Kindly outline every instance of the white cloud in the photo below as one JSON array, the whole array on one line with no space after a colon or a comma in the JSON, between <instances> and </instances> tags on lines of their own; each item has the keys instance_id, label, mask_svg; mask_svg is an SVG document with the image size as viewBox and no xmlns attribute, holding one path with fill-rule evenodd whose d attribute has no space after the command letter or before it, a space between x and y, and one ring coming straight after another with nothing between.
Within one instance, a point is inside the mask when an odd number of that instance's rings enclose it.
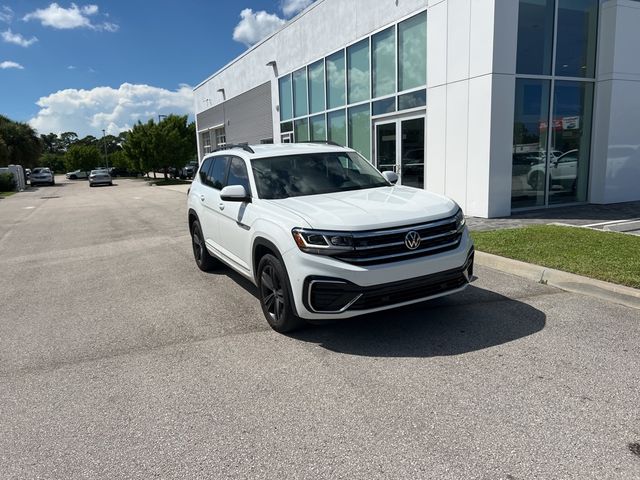
<instances>
[{"instance_id":1,"label":"white cloud","mask_svg":"<svg viewBox=\"0 0 640 480\"><path fill-rule=\"evenodd\" d=\"M2 38L6 43L10 43L18 45L24 47L28 47L39 40L35 37L32 37L28 40L19 33L14 33L9 29L1 33Z\"/></svg>"},{"instance_id":2,"label":"white cloud","mask_svg":"<svg viewBox=\"0 0 640 480\"><path fill-rule=\"evenodd\" d=\"M116 134L129 129L139 120L145 122L151 118L157 119L157 114L191 114L193 109L193 99L192 86L181 85L174 91L147 85L123 83L119 88L105 87L97 87L90 90L68 89L59 91L38 99L39 113L28 122L41 133L75 131L80 137L90 134L94 134L105 128L109 134Z\"/></svg>"},{"instance_id":3,"label":"white cloud","mask_svg":"<svg viewBox=\"0 0 640 480\"><path fill-rule=\"evenodd\" d=\"M64 29L87 28L95 30L104 30L110 32L114 32L118 30L118 25L108 22L94 24L89 17L94 16L98 13L99 9L97 5L87 5L79 7L75 3L71 3L71 7L67 8L61 7L55 2L43 9L38 9L28 14L23 17L23 21L36 20L40 21L43 26L47 26L58 29Z\"/></svg>"},{"instance_id":4,"label":"white cloud","mask_svg":"<svg viewBox=\"0 0 640 480\"><path fill-rule=\"evenodd\" d=\"M10 23L13 19L14 13L12 9L8 6L4 5L0 7L0 20L1 22Z\"/></svg>"},{"instance_id":5,"label":"white cloud","mask_svg":"<svg viewBox=\"0 0 640 480\"><path fill-rule=\"evenodd\" d=\"M272 33L283 25L286 21L274 14L270 14L264 11L253 12L249 7L240 13L241 20L234 29L233 36L233 40L243 43L248 46L253 45Z\"/></svg>"},{"instance_id":6,"label":"white cloud","mask_svg":"<svg viewBox=\"0 0 640 480\"><path fill-rule=\"evenodd\" d=\"M66 67L68 68L66 69L70 70L74 70L77 68L73 65L70 65Z\"/></svg>"},{"instance_id":7,"label":"white cloud","mask_svg":"<svg viewBox=\"0 0 640 480\"><path fill-rule=\"evenodd\" d=\"M11 61L2 61L4 62L0 62L0 69L13 69L11 68L18 69L24 69L24 68L21 64Z\"/></svg>"},{"instance_id":8,"label":"white cloud","mask_svg":"<svg viewBox=\"0 0 640 480\"><path fill-rule=\"evenodd\" d=\"M314 0L282 0L281 4L281 8L285 16L290 17L300 12L312 4Z\"/></svg>"}]
</instances>

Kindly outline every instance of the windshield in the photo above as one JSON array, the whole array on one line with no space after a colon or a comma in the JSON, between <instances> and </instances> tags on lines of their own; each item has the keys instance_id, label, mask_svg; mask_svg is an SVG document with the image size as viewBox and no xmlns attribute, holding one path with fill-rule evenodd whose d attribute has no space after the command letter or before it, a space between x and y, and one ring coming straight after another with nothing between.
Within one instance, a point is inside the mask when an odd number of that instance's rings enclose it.
<instances>
[{"instance_id":1,"label":"windshield","mask_svg":"<svg viewBox=\"0 0 640 480\"><path fill-rule=\"evenodd\" d=\"M333 152L329 153L310 153L277 157L256 159L252 160L252 167L259 197L263 199L279 199L291 197L382 187L390 185L382 175L366 160L358 154L351 152Z\"/></svg>"}]
</instances>

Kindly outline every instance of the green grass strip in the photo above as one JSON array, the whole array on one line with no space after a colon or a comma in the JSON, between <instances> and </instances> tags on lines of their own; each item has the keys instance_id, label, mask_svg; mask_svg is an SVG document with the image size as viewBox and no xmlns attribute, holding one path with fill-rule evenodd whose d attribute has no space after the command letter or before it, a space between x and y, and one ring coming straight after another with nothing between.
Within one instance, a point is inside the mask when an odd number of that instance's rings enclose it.
<instances>
[{"instance_id":1,"label":"green grass strip","mask_svg":"<svg viewBox=\"0 0 640 480\"><path fill-rule=\"evenodd\" d=\"M640 236L581 228L545 225L537 225L518 228L471 233L477 249L481 251L547 267L636 288L640 288Z\"/></svg>"}]
</instances>

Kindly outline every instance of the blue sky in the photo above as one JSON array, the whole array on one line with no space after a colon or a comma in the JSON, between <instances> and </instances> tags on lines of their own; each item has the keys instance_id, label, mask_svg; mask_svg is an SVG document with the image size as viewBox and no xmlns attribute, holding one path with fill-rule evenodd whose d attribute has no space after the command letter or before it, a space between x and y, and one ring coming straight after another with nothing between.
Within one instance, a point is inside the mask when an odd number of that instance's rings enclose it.
<instances>
[{"instance_id":1,"label":"blue sky","mask_svg":"<svg viewBox=\"0 0 640 480\"><path fill-rule=\"evenodd\" d=\"M41 132L74 130L81 134L95 134L105 128L114 134L139 120L145 121L162 113L192 113L191 88L308 5L313 0L242 0L238 2L195 0L160 0L153 2L145 0L106 0L81 3L22 0L0 0L0 113L15 120L28 121Z\"/></svg>"}]
</instances>

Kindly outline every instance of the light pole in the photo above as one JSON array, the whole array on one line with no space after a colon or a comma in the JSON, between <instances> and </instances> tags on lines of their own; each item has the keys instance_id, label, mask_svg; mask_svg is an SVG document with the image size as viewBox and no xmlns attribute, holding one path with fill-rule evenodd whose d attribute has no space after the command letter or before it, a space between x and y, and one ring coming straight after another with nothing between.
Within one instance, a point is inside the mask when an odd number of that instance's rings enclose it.
<instances>
[{"instance_id":1,"label":"light pole","mask_svg":"<svg viewBox=\"0 0 640 480\"><path fill-rule=\"evenodd\" d=\"M103 142L105 159L105 163L107 170L109 169L108 164L107 150L105 133L105 129L102 129L103 135Z\"/></svg>"}]
</instances>

